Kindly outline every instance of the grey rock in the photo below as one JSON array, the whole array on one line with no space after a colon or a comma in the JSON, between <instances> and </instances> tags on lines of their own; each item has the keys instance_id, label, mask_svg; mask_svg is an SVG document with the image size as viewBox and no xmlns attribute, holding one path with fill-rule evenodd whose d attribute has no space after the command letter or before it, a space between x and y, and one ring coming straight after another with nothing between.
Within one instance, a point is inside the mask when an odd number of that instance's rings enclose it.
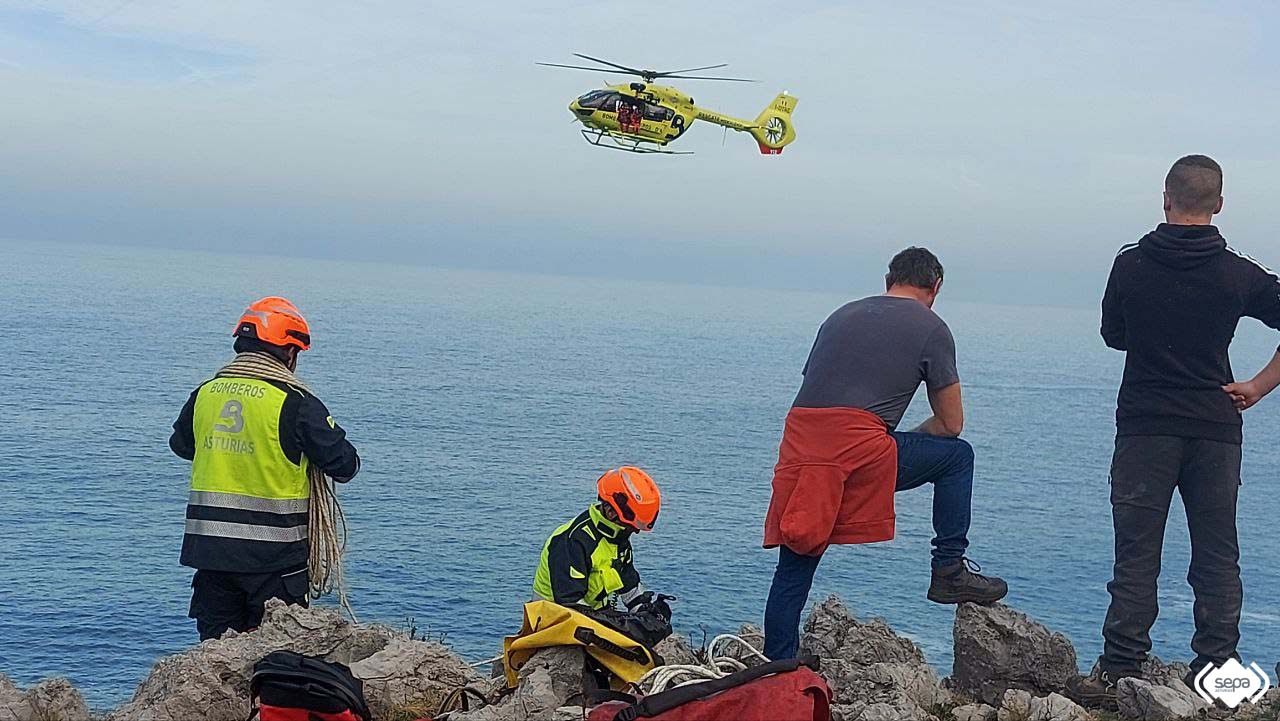
<instances>
[{"instance_id":1,"label":"grey rock","mask_svg":"<svg viewBox=\"0 0 1280 721\"><path fill-rule=\"evenodd\" d=\"M373 682L365 694L371 705L388 709L412 700L403 695L414 688L431 686L425 679L438 675L446 679L479 678L439 644L407 640L403 635L381 626L351 624L333 610L285 605L276 599L267 602L263 622L257 631L242 634L228 633L223 638L206 641L187 651L160 660L136 691L132 700L109 715L107 721L186 721L197 717L208 721L241 721L249 715L249 681L254 663L274 650L289 650L355 666L383 651L396 642L391 654L365 667ZM391 657L403 659L408 666L401 671L390 668ZM429 658L439 662L435 667L426 662ZM384 699L383 691L392 695Z\"/></svg>"},{"instance_id":2,"label":"grey rock","mask_svg":"<svg viewBox=\"0 0 1280 721\"><path fill-rule=\"evenodd\" d=\"M1000 702L997 717L998 721L1029 721L1031 710L1031 703L1034 697L1028 691L1016 689L1010 689L1004 693Z\"/></svg>"},{"instance_id":3,"label":"grey rock","mask_svg":"<svg viewBox=\"0 0 1280 721\"><path fill-rule=\"evenodd\" d=\"M1052 693L1044 697L1032 699L1032 716L1029 721L1093 721L1093 715L1070 699L1061 694Z\"/></svg>"},{"instance_id":4,"label":"grey rock","mask_svg":"<svg viewBox=\"0 0 1280 721\"><path fill-rule=\"evenodd\" d=\"M583 690L586 670L586 659L584 651L579 647L553 647L538 651L521 669L519 684L513 696L513 703L527 714L526 718L538 718L537 714L545 714L565 705L569 699Z\"/></svg>"},{"instance_id":5,"label":"grey rock","mask_svg":"<svg viewBox=\"0 0 1280 721\"><path fill-rule=\"evenodd\" d=\"M831 712L833 721L938 721L936 716L924 712L913 706L903 706L886 703L856 703L849 705L836 705L831 708Z\"/></svg>"},{"instance_id":6,"label":"grey rock","mask_svg":"<svg viewBox=\"0 0 1280 721\"><path fill-rule=\"evenodd\" d=\"M952 715L955 721L995 721L997 714L997 709L989 705L980 703L976 704L967 704L956 707L952 711Z\"/></svg>"},{"instance_id":7,"label":"grey rock","mask_svg":"<svg viewBox=\"0 0 1280 721\"><path fill-rule=\"evenodd\" d=\"M46 719L61 721L88 721L90 715L82 694L65 678L52 678L40 682L27 691L28 703L33 711L33 718L39 721Z\"/></svg>"},{"instance_id":8,"label":"grey rock","mask_svg":"<svg viewBox=\"0 0 1280 721\"><path fill-rule=\"evenodd\" d=\"M1190 691L1181 680L1174 680L1178 688L1158 684L1139 678L1122 678L1117 683L1117 700L1119 711L1123 716L1140 721L1171 721L1192 716L1207 705L1204 701Z\"/></svg>"},{"instance_id":9,"label":"grey rock","mask_svg":"<svg viewBox=\"0 0 1280 721\"><path fill-rule=\"evenodd\" d=\"M1235 710L1234 714L1230 717L1231 721L1275 721L1280 718L1280 689L1272 688L1257 704L1244 704Z\"/></svg>"},{"instance_id":10,"label":"grey rock","mask_svg":"<svg viewBox=\"0 0 1280 721\"><path fill-rule=\"evenodd\" d=\"M1045 697L1033 699L1031 706L1031 721L1094 721L1095 717L1083 708L1064 696L1056 693L1052 693Z\"/></svg>"},{"instance_id":11,"label":"grey rock","mask_svg":"<svg viewBox=\"0 0 1280 721\"><path fill-rule=\"evenodd\" d=\"M932 708L950 703L950 695L941 688L937 675L929 666L892 663L878 663L867 666L854 665L833 659L830 670L825 662L823 672L828 678L834 693L833 703L837 708L876 705L896 708L907 714L924 715Z\"/></svg>"},{"instance_id":12,"label":"grey rock","mask_svg":"<svg viewBox=\"0 0 1280 721\"><path fill-rule=\"evenodd\" d=\"M1165 663L1159 657L1152 655L1143 663L1141 677L1155 685L1190 690L1183 680L1190 671L1189 665L1183 662Z\"/></svg>"},{"instance_id":13,"label":"grey rock","mask_svg":"<svg viewBox=\"0 0 1280 721\"><path fill-rule=\"evenodd\" d=\"M819 656L822 673L834 692L833 716L837 718L876 721L920 720L931 717L931 709L951 703L950 693L943 688L937 674L925 661L923 654L910 640L899 636L881 619L863 621L853 616L837 597L832 596L816 607L805 623L800 650Z\"/></svg>"},{"instance_id":14,"label":"grey rock","mask_svg":"<svg viewBox=\"0 0 1280 721\"><path fill-rule=\"evenodd\" d=\"M1052 693L1044 697L1036 697L1026 690L1020 689L1010 689L1003 694L1000 708L997 714L998 721L1095 721L1095 717L1084 709L1065 697L1056 693Z\"/></svg>"},{"instance_id":15,"label":"grey rock","mask_svg":"<svg viewBox=\"0 0 1280 721\"><path fill-rule=\"evenodd\" d=\"M873 663L901 663L922 665L926 662L923 653L910 640L897 635L883 619L859 620L852 615L837 596L832 595L815 608L804 624L800 647L802 652L812 653L825 660L838 658L856 665L869 665Z\"/></svg>"},{"instance_id":16,"label":"grey rock","mask_svg":"<svg viewBox=\"0 0 1280 721\"><path fill-rule=\"evenodd\" d=\"M82 695L67 679L56 677L41 681L24 692L13 684L9 679L0 673L0 721L89 721L91 717Z\"/></svg>"},{"instance_id":17,"label":"grey rock","mask_svg":"<svg viewBox=\"0 0 1280 721\"><path fill-rule=\"evenodd\" d=\"M4 674L0 674L0 710L7 710L21 702L25 694ZM0 719L6 718L4 712L0 711Z\"/></svg>"},{"instance_id":18,"label":"grey rock","mask_svg":"<svg viewBox=\"0 0 1280 721\"><path fill-rule=\"evenodd\" d=\"M1069 640L1061 634L1053 632L1027 616L1000 604L989 606L962 604L957 609L953 631L954 645L953 687L982 701L994 705L1002 702L1006 690L1013 689L1027 690L1034 696L1065 691L1068 681L1078 675L1076 654Z\"/></svg>"},{"instance_id":19,"label":"grey rock","mask_svg":"<svg viewBox=\"0 0 1280 721\"><path fill-rule=\"evenodd\" d=\"M434 709L455 689L479 681L476 672L442 646L438 644L398 637L392 639L383 649L368 657L350 664L352 673L363 681L365 695L374 718L389 718L394 710L406 707Z\"/></svg>"},{"instance_id":20,"label":"grey rock","mask_svg":"<svg viewBox=\"0 0 1280 721\"><path fill-rule=\"evenodd\" d=\"M668 665L675 665L696 664L698 661L690 643L685 637L674 634L655 645L654 650L663 660Z\"/></svg>"},{"instance_id":21,"label":"grey rock","mask_svg":"<svg viewBox=\"0 0 1280 721\"><path fill-rule=\"evenodd\" d=\"M449 721L538 721L581 718L581 708L566 705L569 700L585 689L586 657L583 648L564 646L542 649L535 653L520 670L517 688L498 703L469 713L454 713L449 715Z\"/></svg>"}]
</instances>

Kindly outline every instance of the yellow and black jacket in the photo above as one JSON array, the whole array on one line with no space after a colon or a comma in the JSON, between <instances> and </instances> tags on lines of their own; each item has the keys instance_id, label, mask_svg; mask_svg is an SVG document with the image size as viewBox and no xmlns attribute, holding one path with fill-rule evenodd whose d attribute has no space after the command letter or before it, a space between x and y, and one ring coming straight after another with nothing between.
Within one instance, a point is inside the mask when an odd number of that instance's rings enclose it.
<instances>
[{"instance_id":1,"label":"yellow and black jacket","mask_svg":"<svg viewBox=\"0 0 1280 721\"><path fill-rule=\"evenodd\" d=\"M581 606L593 609L600 609L610 604L616 595L625 601L641 592L640 578L632 559L631 530L605 518L598 504L592 506L574 519L556 529L544 546L539 567L535 576L534 591L537 596L563 606Z\"/></svg>"},{"instance_id":2,"label":"yellow and black jacket","mask_svg":"<svg viewBox=\"0 0 1280 721\"><path fill-rule=\"evenodd\" d=\"M311 463L339 482L349 480L359 469L359 455L321 401L307 392L283 382L247 378L219 377L204 383L191 394L174 425L170 446L175 454L192 462L191 485L181 563L195 569L250 574L305 568L308 562L308 515L311 490L306 471Z\"/></svg>"}]
</instances>

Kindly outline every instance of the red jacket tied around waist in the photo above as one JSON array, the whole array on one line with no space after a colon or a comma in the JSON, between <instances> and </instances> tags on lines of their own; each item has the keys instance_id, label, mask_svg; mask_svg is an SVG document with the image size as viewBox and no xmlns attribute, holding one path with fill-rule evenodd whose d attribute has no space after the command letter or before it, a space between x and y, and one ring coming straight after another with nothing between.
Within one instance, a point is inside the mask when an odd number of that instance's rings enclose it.
<instances>
[{"instance_id":1,"label":"red jacket tied around waist","mask_svg":"<svg viewBox=\"0 0 1280 721\"><path fill-rule=\"evenodd\" d=\"M773 492L765 523L764 547L783 545L802 555L821 555L830 544L858 544L892 540L895 532L894 496L897 474L897 447L884 421L871 412L852 408L796 408L792 408L787 417L773 481Z\"/></svg>"}]
</instances>

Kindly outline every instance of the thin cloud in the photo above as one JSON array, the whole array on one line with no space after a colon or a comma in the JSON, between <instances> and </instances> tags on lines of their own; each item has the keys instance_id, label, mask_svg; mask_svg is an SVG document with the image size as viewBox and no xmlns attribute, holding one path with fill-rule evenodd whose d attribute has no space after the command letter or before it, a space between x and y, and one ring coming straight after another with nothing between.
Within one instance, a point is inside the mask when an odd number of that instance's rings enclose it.
<instances>
[{"instance_id":1,"label":"thin cloud","mask_svg":"<svg viewBox=\"0 0 1280 721\"><path fill-rule=\"evenodd\" d=\"M122 11L134 4L135 0L126 0L86 24L90 27L95 26L117 15Z\"/></svg>"},{"instance_id":2,"label":"thin cloud","mask_svg":"<svg viewBox=\"0 0 1280 721\"><path fill-rule=\"evenodd\" d=\"M1159 184L1169 161L1188 152L1210 152L1227 167L1229 199L1223 223L1233 243L1275 263L1280 251L1269 226L1271 172L1280 154L1273 127L1280 105L1274 70L1280 55L1264 31L1280 23L1280 7L1267 2L1204 6L1089 1L1062 7L984 0L971 3L837 4L800 0L775 20L776 5L757 0L692 5L659 37L627 33L634 3L557 1L529 7L491 0L468 3L391 0L361 6L288 0L266 4L196 2L87 4L70 0L0 1L0 12L45 20L0 24L0 92L10 99L0 151L0 236L191 245L212 241L226 250L253 250L266 238L289 252L594 273L636 272L729 282L846 287L848 273L881 266L886 254L907 244L928 244L965 273L951 287L1000 294L1010 276L1045 279L1026 291L1092 297L1097 266L1159 218ZM682 82L701 106L751 118L783 87L797 97L797 141L779 158L761 158L750 138L699 122L678 141L693 157L643 158L588 148L570 124L569 100L606 82L597 75L535 67L534 61L567 62L574 51L652 67L685 67L728 62L734 74L761 79L758 85ZM1213 103L1187 98L1186 88L1213 87ZM1196 53L1169 39L1189 33L1196 37Z\"/></svg>"}]
</instances>

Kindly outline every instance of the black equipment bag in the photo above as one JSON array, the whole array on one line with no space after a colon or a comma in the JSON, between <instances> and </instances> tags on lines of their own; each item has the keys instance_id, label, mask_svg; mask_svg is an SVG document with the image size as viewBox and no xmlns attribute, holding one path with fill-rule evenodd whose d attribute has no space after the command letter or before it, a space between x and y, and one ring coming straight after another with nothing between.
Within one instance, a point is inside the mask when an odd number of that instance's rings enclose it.
<instances>
[{"instance_id":1,"label":"black equipment bag","mask_svg":"<svg viewBox=\"0 0 1280 721\"><path fill-rule=\"evenodd\" d=\"M371 716L363 691L363 684L345 665L289 651L274 651L256 663L251 680L250 693L254 711L250 718L260 717L264 721L282 720L293 718L317 718L336 721L371 721Z\"/></svg>"}]
</instances>

